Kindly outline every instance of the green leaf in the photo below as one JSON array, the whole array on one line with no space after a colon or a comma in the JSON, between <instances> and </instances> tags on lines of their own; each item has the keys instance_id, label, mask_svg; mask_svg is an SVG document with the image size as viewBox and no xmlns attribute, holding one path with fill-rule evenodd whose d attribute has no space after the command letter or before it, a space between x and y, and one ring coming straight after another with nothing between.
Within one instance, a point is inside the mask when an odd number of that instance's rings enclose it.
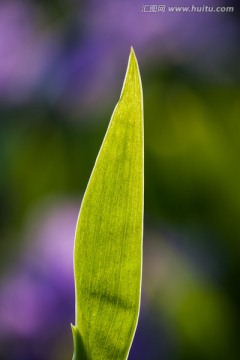
<instances>
[{"instance_id":1,"label":"green leaf","mask_svg":"<svg viewBox=\"0 0 240 360\"><path fill-rule=\"evenodd\" d=\"M115 108L106 134L89 181L82 204L77 225L75 242L74 259L74 266L76 293L76 327L74 331L75 350L74 359L79 360L122 360L127 359L135 331L139 314L141 281L142 254L143 210L143 106L141 81L137 62L133 49L131 49L127 70L120 99Z\"/></svg>"}]
</instances>

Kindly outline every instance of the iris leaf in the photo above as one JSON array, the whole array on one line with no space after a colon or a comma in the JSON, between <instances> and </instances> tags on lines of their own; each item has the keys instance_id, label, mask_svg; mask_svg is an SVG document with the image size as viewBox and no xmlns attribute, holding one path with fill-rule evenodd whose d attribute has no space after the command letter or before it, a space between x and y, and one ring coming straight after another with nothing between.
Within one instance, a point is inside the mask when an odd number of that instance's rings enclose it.
<instances>
[{"instance_id":1,"label":"iris leaf","mask_svg":"<svg viewBox=\"0 0 240 360\"><path fill-rule=\"evenodd\" d=\"M74 339L74 360L123 360L127 359L135 331L138 319L140 303L142 256L143 208L143 105L141 79L137 62L133 49L131 49L127 70L120 98L116 106L90 178L83 200L77 224L74 253L74 267L76 298L76 326L72 327Z\"/></svg>"}]
</instances>

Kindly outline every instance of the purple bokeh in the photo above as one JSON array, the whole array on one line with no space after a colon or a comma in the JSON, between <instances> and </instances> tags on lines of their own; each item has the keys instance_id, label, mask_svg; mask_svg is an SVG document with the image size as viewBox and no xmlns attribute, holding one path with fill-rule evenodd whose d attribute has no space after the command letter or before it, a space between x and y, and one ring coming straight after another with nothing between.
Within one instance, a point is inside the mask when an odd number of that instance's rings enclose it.
<instances>
[{"instance_id":1,"label":"purple bokeh","mask_svg":"<svg viewBox=\"0 0 240 360\"><path fill-rule=\"evenodd\" d=\"M58 94L57 101L61 100L61 110L83 114L87 108L88 113L96 108L91 105L101 102L101 106L117 96L116 87L121 81L131 45L134 47L140 61L140 65L144 65L145 70L158 64L174 64L188 67L190 71L209 80L209 74L217 81L231 81L231 71L229 65L236 45L237 35L235 27L229 14L205 13L141 13L142 3L136 0L130 2L126 0L120 2L105 0L101 2L90 1L84 10L84 26L84 37L79 36L81 27L76 26L75 39L71 47L62 53L60 65L52 75L50 87L52 94ZM181 2L172 0L171 5L181 6L192 5L200 6L204 4L199 0L190 3L186 0ZM208 1L209 6L220 6L222 1ZM110 96L105 96L107 89Z\"/></svg>"},{"instance_id":2,"label":"purple bokeh","mask_svg":"<svg viewBox=\"0 0 240 360\"><path fill-rule=\"evenodd\" d=\"M70 328L70 322L74 322L74 291L73 268L73 249L74 235L79 206L74 201L64 201L47 207L43 207L41 211L38 211L38 221L31 216L31 225L26 234L26 246L16 263L11 269L10 274L1 280L0 289L0 332L1 338L9 338L19 337L31 340L37 337L49 338L55 334L57 330Z\"/></svg>"},{"instance_id":3,"label":"purple bokeh","mask_svg":"<svg viewBox=\"0 0 240 360\"><path fill-rule=\"evenodd\" d=\"M0 65L0 99L1 103L5 102L9 102L14 104L24 102L31 97L39 84L57 51L58 47L58 42L53 30L49 33L43 14L31 2L22 0L12 1L2 1L0 5L0 56L1 60Z\"/></svg>"},{"instance_id":4,"label":"purple bokeh","mask_svg":"<svg viewBox=\"0 0 240 360\"><path fill-rule=\"evenodd\" d=\"M66 112L76 114L84 114L86 110L93 109L92 104L107 102L113 100L105 95L106 91L115 96L116 86L122 77L131 44L135 49L142 65L146 69L160 63L175 64L188 67L192 71L208 78L209 74L218 81L231 81L231 61L237 41L237 34L231 14L207 13L145 13L141 12L142 5L152 1L140 2L136 0L130 2L126 0L120 2L107 0L100 2L93 1L75 8L76 12L72 19L71 25L62 23L57 26L46 21L44 8L38 7L27 1L4 1L0 6L0 54L2 60L0 64L0 94L2 102L9 103L26 102L34 96L39 100L48 102ZM204 5L200 0L180 2L176 0L167 5L175 6ZM219 6L223 2L210 0L208 6Z\"/></svg>"}]
</instances>

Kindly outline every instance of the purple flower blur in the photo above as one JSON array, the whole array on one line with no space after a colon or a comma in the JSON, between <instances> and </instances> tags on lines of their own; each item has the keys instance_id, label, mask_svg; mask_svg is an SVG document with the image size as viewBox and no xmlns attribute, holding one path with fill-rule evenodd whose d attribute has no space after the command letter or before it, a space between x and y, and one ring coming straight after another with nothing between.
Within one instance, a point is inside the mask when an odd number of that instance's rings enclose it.
<instances>
[{"instance_id":1,"label":"purple flower blur","mask_svg":"<svg viewBox=\"0 0 240 360\"><path fill-rule=\"evenodd\" d=\"M36 218L31 216L31 228L27 230L26 240L26 247L15 266L11 269L11 273L3 279L0 284L0 336L5 342L11 339L21 339L30 343L41 341L49 341L54 338L60 333L70 334L70 322L74 322L74 284L72 258L75 228L79 208L79 204L69 200L55 203L44 207L38 213Z\"/></svg>"},{"instance_id":2,"label":"purple flower blur","mask_svg":"<svg viewBox=\"0 0 240 360\"><path fill-rule=\"evenodd\" d=\"M141 63L145 63L145 69L153 66L157 62L187 66L207 78L209 73L222 80L229 77L229 70L227 54L231 54L236 44L236 32L229 14L225 16L214 13L145 13L141 12L142 4L135 0L130 2L126 0L120 2L106 0L99 2L92 1L85 7L84 16L88 21L84 21L84 36L80 38L79 34L81 30L78 24L72 44L63 54L59 62L60 66L53 70L50 87L61 101L61 109L82 114L87 109L88 113L99 102L103 103L109 101L114 94L115 84L119 83L128 53L131 45L135 48ZM171 1L171 6L189 6L189 0L181 1ZM208 5L216 6L221 5L222 1L211 0ZM191 2L199 7L203 5L200 0ZM110 93L107 97L105 89ZM144 3L153 3L149 0Z\"/></svg>"},{"instance_id":3,"label":"purple flower blur","mask_svg":"<svg viewBox=\"0 0 240 360\"><path fill-rule=\"evenodd\" d=\"M0 94L2 101L11 103L26 102L34 95L37 99L46 101L66 112L81 115L95 107L99 101L104 102L113 101L110 97L105 97L106 89L111 89L111 96L114 96L115 84L119 82L122 76L122 72L131 44L135 48L141 62L145 64L145 69L154 66L155 62L169 63L186 66L208 78L208 73L222 81L231 79L231 66L229 66L237 40L237 34L231 14L170 12L158 13L145 13L141 11L143 4L151 4L150 0L141 3L137 0L130 2L126 0L120 2L107 0L100 2L91 1L83 6L76 5L75 13L72 17L71 25L63 22L57 27L53 24L47 24L43 7L35 7L27 1L21 1L4 1L0 6L0 54L2 60L0 66ZM189 1L185 0L180 2L176 0L171 2L171 6L189 6ZM211 0L207 6L218 6L224 3L220 0L216 1ZM203 6L200 0L194 0L190 5Z\"/></svg>"},{"instance_id":4,"label":"purple flower blur","mask_svg":"<svg viewBox=\"0 0 240 360\"><path fill-rule=\"evenodd\" d=\"M2 1L0 5L0 55L1 59L0 66L0 98L1 102L19 103L27 100L36 89L51 61L51 59L56 52L57 48L57 43L53 33L50 33L44 29L46 27L44 19L41 13L28 1L19 0L17 1Z\"/></svg>"}]
</instances>

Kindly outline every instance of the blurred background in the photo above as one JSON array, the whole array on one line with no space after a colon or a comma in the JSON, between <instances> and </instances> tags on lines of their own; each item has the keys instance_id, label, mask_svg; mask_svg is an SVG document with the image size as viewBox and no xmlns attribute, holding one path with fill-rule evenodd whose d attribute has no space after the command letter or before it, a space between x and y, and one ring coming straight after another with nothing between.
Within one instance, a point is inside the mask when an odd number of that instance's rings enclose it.
<instances>
[{"instance_id":1,"label":"blurred background","mask_svg":"<svg viewBox=\"0 0 240 360\"><path fill-rule=\"evenodd\" d=\"M240 358L239 342L240 298L240 241L240 95L239 46L240 30L239 5L238 1L210 0L203 2L199 0L163 0L157 5L198 6L234 6L234 12L208 13L142 12L142 6L155 4L150 1L122 0L83 1L71 0L0 0L0 291L0 360L63 360L72 358L72 343L70 322L74 322L74 290L72 264L72 254L75 226L82 197L112 112L120 94L131 44L138 57L143 82L145 113L145 225L142 303L139 324L129 358L131 360L236 360Z\"/></svg>"}]
</instances>

